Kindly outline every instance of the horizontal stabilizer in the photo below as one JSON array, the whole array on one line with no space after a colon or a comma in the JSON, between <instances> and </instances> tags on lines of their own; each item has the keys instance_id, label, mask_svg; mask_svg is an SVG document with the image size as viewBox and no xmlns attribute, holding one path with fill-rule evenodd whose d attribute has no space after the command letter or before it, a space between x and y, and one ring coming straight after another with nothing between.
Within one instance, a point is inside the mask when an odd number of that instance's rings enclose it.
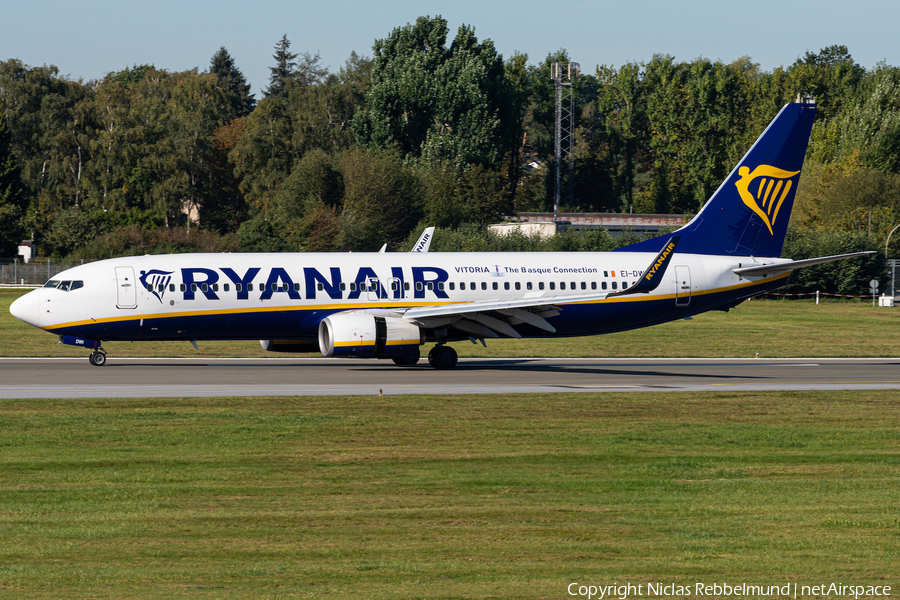
<instances>
[{"instance_id":1,"label":"horizontal stabilizer","mask_svg":"<svg viewBox=\"0 0 900 600\"><path fill-rule=\"evenodd\" d=\"M808 259L794 261L790 260L781 262L743 267L733 269L734 273L740 276L764 276L781 273L804 267L827 263L859 256L876 253L876 251L866 251L853 253Z\"/></svg>"}]
</instances>

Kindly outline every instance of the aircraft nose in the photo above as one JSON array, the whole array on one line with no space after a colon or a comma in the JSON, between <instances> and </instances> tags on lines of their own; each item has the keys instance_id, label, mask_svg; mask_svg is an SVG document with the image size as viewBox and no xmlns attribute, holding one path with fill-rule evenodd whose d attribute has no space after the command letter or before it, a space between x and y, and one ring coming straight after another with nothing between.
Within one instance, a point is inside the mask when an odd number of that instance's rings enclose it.
<instances>
[{"instance_id":1,"label":"aircraft nose","mask_svg":"<svg viewBox=\"0 0 900 600\"><path fill-rule=\"evenodd\" d=\"M38 326L39 319L40 299L40 290L35 290L19 298L12 303L10 307L10 313L18 319L32 326Z\"/></svg>"}]
</instances>

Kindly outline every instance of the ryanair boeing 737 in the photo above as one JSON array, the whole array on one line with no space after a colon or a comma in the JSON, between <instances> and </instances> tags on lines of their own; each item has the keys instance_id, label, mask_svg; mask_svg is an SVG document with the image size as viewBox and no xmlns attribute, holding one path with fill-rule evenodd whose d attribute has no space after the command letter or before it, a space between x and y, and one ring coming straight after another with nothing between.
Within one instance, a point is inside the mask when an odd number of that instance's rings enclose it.
<instances>
[{"instance_id":1,"label":"ryanair boeing 737","mask_svg":"<svg viewBox=\"0 0 900 600\"><path fill-rule=\"evenodd\" d=\"M726 310L752 297L785 284L795 268L856 256L860 253L793 261L780 256L815 113L815 103L798 101L783 108L701 210L679 231L606 253L427 253L433 229L408 253L293 253L152 255L105 260L69 269L13 303L10 310L16 318L58 336L61 343L90 348L90 363L99 366L107 362L102 342L124 340L225 340L258 339L267 351L318 351L327 357L388 358L400 366L418 363L421 345L434 344L427 355L429 364L438 369L452 369L458 361L450 342L505 337L586 336L640 328L715 310Z\"/></svg>"}]
</instances>

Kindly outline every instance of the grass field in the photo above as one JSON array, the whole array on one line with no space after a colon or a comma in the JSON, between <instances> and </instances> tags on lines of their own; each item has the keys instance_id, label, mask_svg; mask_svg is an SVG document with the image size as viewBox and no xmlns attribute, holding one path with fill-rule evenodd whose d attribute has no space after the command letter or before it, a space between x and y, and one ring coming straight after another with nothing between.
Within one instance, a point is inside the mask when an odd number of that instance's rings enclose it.
<instances>
[{"instance_id":1,"label":"grass field","mask_svg":"<svg viewBox=\"0 0 900 600\"><path fill-rule=\"evenodd\" d=\"M752 300L727 313L713 312L697 316L690 321L678 321L640 330L581 338L534 340L488 340L487 348L464 341L454 344L461 357L619 357L752 357L758 352L761 357L795 357L900 356L900 308L884 308L858 303L815 304L810 302L771 300ZM55 337L18 321L9 314L9 304L23 292L0 290L0 356L87 356L84 350L58 344ZM279 355L263 351L257 341L242 342L200 342L198 352L187 342L108 342L103 345L111 357L270 357Z\"/></svg>"},{"instance_id":2,"label":"grass field","mask_svg":"<svg viewBox=\"0 0 900 600\"><path fill-rule=\"evenodd\" d=\"M568 584L654 583L809 584L829 583L894 585L900 561L900 415L896 391L858 393L616 394L175 399L17 400L0 402L0 595L19 598L251 598L567 598Z\"/></svg>"}]
</instances>

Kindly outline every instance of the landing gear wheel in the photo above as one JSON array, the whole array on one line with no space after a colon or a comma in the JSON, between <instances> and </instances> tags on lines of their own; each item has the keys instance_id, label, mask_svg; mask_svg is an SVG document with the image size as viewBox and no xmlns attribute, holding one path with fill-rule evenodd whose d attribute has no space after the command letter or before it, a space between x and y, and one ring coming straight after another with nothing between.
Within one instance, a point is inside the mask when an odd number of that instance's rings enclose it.
<instances>
[{"instance_id":1,"label":"landing gear wheel","mask_svg":"<svg viewBox=\"0 0 900 600\"><path fill-rule=\"evenodd\" d=\"M452 347L446 346L435 346L429 353L428 358L429 364L436 369L441 370L446 370L453 369L456 365L458 361L458 357L457 353Z\"/></svg>"},{"instance_id":2,"label":"landing gear wheel","mask_svg":"<svg viewBox=\"0 0 900 600\"><path fill-rule=\"evenodd\" d=\"M106 363L106 354L102 352L93 352L89 358L90 363L94 366L104 366Z\"/></svg>"},{"instance_id":3,"label":"landing gear wheel","mask_svg":"<svg viewBox=\"0 0 900 600\"><path fill-rule=\"evenodd\" d=\"M420 358L420 354L417 352L414 354L404 356L396 357L392 359L395 364L399 366L413 366L417 364Z\"/></svg>"},{"instance_id":4,"label":"landing gear wheel","mask_svg":"<svg viewBox=\"0 0 900 600\"><path fill-rule=\"evenodd\" d=\"M438 352L441 347L439 346L434 346L429 352L427 358L428 363L431 367L435 367L435 358Z\"/></svg>"}]
</instances>

